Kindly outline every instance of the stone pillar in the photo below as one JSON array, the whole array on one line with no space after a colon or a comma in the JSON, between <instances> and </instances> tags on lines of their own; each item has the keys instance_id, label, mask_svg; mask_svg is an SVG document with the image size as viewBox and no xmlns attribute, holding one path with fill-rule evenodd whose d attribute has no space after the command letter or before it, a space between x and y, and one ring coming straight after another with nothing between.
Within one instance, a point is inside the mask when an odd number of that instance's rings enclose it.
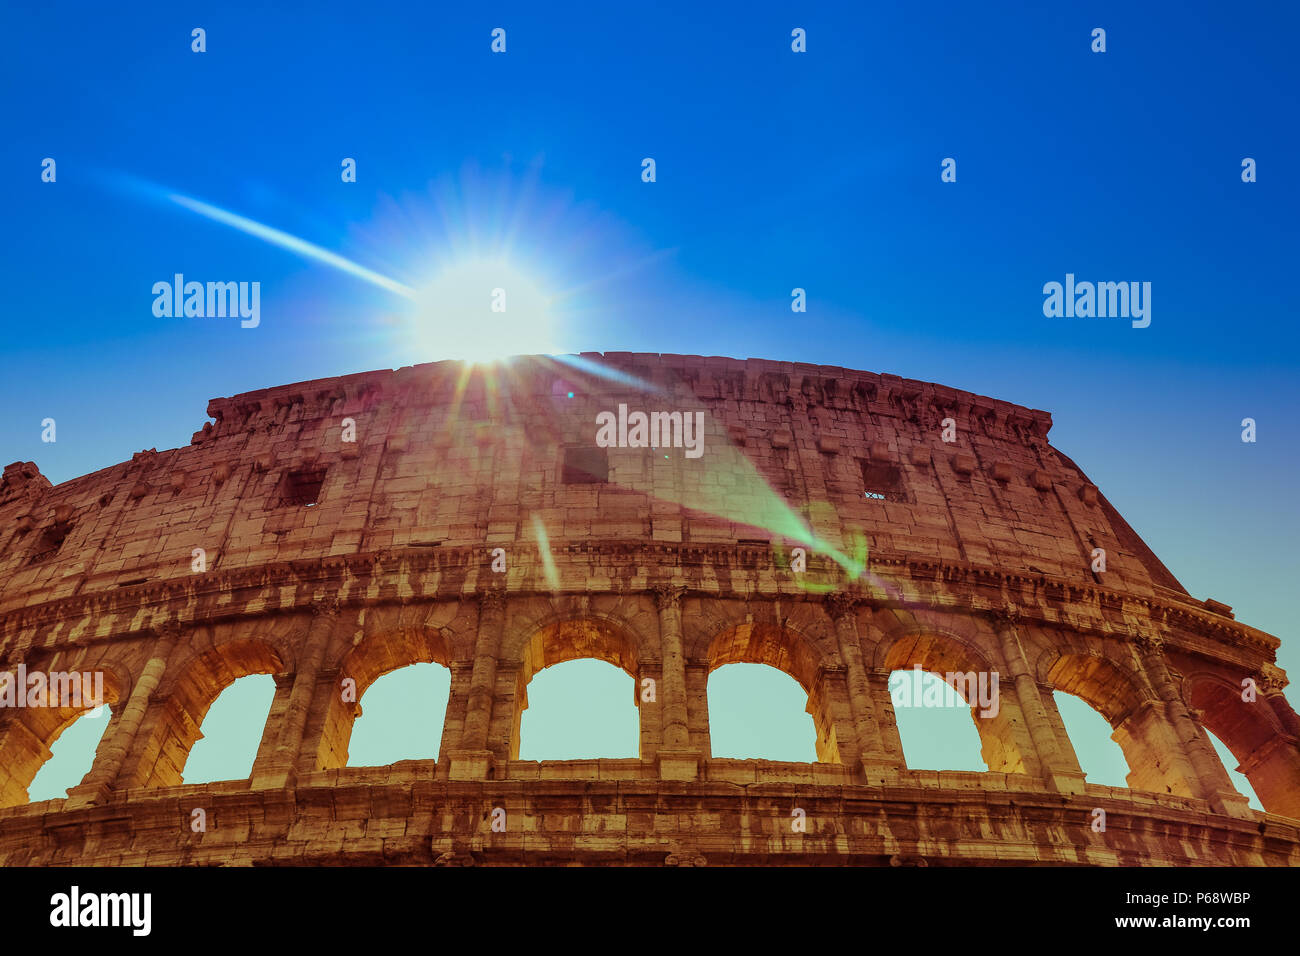
<instances>
[{"instance_id":1,"label":"stone pillar","mask_svg":"<svg viewBox=\"0 0 1300 956\"><path fill-rule=\"evenodd\" d=\"M1198 796L1196 774L1177 734L1167 715L1167 705L1153 696L1139 702L1115 725L1112 737L1124 752L1130 767L1127 782L1128 788L1191 797Z\"/></svg>"},{"instance_id":2,"label":"stone pillar","mask_svg":"<svg viewBox=\"0 0 1300 956\"><path fill-rule=\"evenodd\" d=\"M517 759L521 741L522 716L528 706L527 685L521 683L522 662L516 660L502 660L497 662L492 716L488 726L487 749L491 761L498 762ZM494 773L489 768L489 777Z\"/></svg>"},{"instance_id":3,"label":"stone pillar","mask_svg":"<svg viewBox=\"0 0 1300 956\"><path fill-rule=\"evenodd\" d=\"M1018 635L1017 624L1020 619L1019 609L1014 604L1009 604L994 614L994 622L998 635L1004 663L1010 670L1021 712L1024 717L1041 775L1052 788L1063 793L1082 793L1084 789L1084 775L1075 760L1067 759L1062 753L1058 743L1055 726L1041 697L1038 683L1031 672Z\"/></svg>"},{"instance_id":4,"label":"stone pillar","mask_svg":"<svg viewBox=\"0 0 1300 956\"><path fill-rule=\"evenodd\" d=\"M707 687L710 670L709 662L706 658L686 659L685 673L687 698L687 714L690 748L696 751L703 757L711 757L711 742L709 724Z\"/></svg>"},{"instance_id":5,"label":"stone pillar","mask_svg":"<svg viewBox=\"0 0 1300 956\"><path fill-rule=\"evenodd\" d=\"M450 682L448 703L438 752L440 765L447 765L450 753L458 749L463 738L470 690L472 685L473 662L452 660L449 664Z\"/></svg>"},{"instance_id":6,"label":"stone pillar","mask_svg":"<svg viewBox=\"0 0 1300 956\"><path fill-rule=\"evenodd\" d=\"M849 767L856 773L862 762L847 684L845 667L839 666L823 666L818 669L808 696L807 710L812 716L817 729L816 754L818 762L837 763Z\"/></svg>"},{"instance_id":7,"label":"stone pillar","mask_svg":"<svg viewBox=\"0 0 1300 956\"><path fill-rule=\"evenodd\" d=\"M826 597L824 606L834 625L839 655L843 665L849 705L849 714L854 732L858 761L852 770L865 773L869 782L878 785L887 781L899 767L898 754L891 754L886 750L875 699L863 659L857 625L858 599L842 592L833 592Z\"/></svg>"},{"instance_id":8,"label":"stone pillar","mask_svg":"<svg viewBox=\"0 0 1300 956\"><path fill-rule=\"evenodd\" d=\"M639 664L639 671L633 687L634 700L638 709L639 725L639 757L643 760L656 760L663 737L662 702L660 691L663 681L661 660L642 658ZM654 701L643 700L643 693L648 693L648 688L642 688L642 681L647 679L653 681L654 693Z\"/></svg>"},{"instance_id":9,"label":"stone pillar","mask_svg":"<svg viewBox=\"0 0 1300 956\"><path fill-rule=\"evenodd\" d=\"M294 683L294 675L290 673L281 673L273 675L275 690L267 720L250 775L253 781L265 776L274 764L275 756L284 728L284 722L288 709Z\"/></svg>"},{"instance_id":10,"label":"stone pillar","mask_svg":"<svg viewBox=\"0 0 1300 956\"><path fill-rule=\"evenodd\" d=\"M1051 724L1056 737L1058 751L1065 771L1071 773L1084 774L1059 712L1054 696L1055 686L1045 683L1039 683L1038 688L1040 700Z\"/></svg>"},{"instance_id":11,"label":"stone pillar","mask_svg":"<svg viewBox=\"0 0 1300 956\"><path fill-rule=\"evenodd\" d=\"M886 669L873 669L866 672L867 687L884 753L889 762L887 766L900 771L907 770L905 756L897 723L897 718L889 685L890 671Z\"/></svg>"},{"instance_id":12,"label":"stone pillar","mask_svg":"<svg viewBox=\"0 0 1300 956\"><path fill-rule=\"evenodd\" d=\"M467 697L463 730L458 748L448 753L451 780L480 780L488 778L492 759L488 744L497 680L497 661L505 628L506 600L504 591L494 590L478 593L479 609L474 658Z\"/></svg>"},{"instance_id":13,"label":"stone pillar","mask_svg":"<svg viewBox=\"0 0 1300 956\"><path fill-rule=\"evenodd\" d=\"M94 765L81 784L70 791L68 809L105 802L117 781L127 756L131 749L153 694L157 689L166 670L167 664L181 638L182 628L179 622L172 620L161 625L157 632L158 637L153 653L135 682L111 740L100 746Z\"/></svg>"},{"instance_id":14,"label":"stone pillar","mask_svg":"<svg viewBox=\"0 0 1300 956\"><path fill-rule=\"evenodd\" d=\"M662 660L662 680L660 685L663 731L662 745L658 755L661 779L695 780L699 771L699 754L691 749L688 723L685 666L682 638L682 603L685 593L685 587L664 585L652 589L659 612L659 625Z\"/></svg>"},{"instance_id":15,"label":"stone pillar","mask_svg":"<svg viewBox=\"0 0 1300 956\"><path fill-rule=\"evenodd\" d=\"M284 708L279 739L271 756L262 762L262 773L252 778L251 789L286 789L294 786L300 768L299 759L322 666L338 624L340 606L336 596L312 601L307 637L299 654L287 704Z\"/></svg>"},{"instance_id":16,"label":"stone pillar","mask_svg":"<svg viewBox=\"0 0 1300 956\"><path fill-rule=\"evenodd\" d=\"M1135 641L1147 679L1163 704L1166 717L1194 773L1194 794L1208 801L1216 812L1244 819L1253 819L1254 812L1249 809L1248 801L1235 790L1222 763L1199 724L1194 720L1171 675L1164 655L1162 638L1153 632L1136 635Z\"/></svg>"}]
</instances>

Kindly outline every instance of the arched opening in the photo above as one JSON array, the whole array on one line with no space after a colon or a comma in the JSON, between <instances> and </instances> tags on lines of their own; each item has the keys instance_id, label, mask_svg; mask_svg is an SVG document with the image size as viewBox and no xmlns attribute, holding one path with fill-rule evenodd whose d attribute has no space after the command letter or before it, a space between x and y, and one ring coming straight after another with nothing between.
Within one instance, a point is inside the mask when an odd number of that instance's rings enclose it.
<instances>
[{"instance_id":1,"label":"arched opening","mask_svg":"<svg viewBox=\"0 0 1300 956\"><path fill-rule=\"evenodd\" d=\"M1225 767L1236 791L1246 797L1249 805L1254 809L1262 811L1265 809L1248 778L1237 769L1237 761L1232 753L1220 738L1213 733L1207 730L1207 734L1216 754Z\"/></svg>"},{"instance_id":2,"label":"arched opening","mask_svg":"<svg viewBox=\"0 0 1300 956\"><path fill-rule=\"evenodd\" d=\"M636 688L630 676L619 668L602 660L577 659L550 666L536 674L528 686L529 705L521 720L518 759L538 761L607 758L637 758L639 753L639 714L634 700Z\"/></svg>"},{"instance_id":3,"label":"arched opening","mask_svg":"<svg viewBox=\"0 0 1300 956\"><path fill-rule=\"evenodd\" d=\"M1119 746L1128 769L1124 784L1113 784L1151 792L1193 796L1190 768L1178 758L1182 747L1163 717L1164 708L1146 698L1135 677L1110 659L1099 655L1068 653L1055 658L1045 676L1048 683L1065 694L1079 698L1104 718L1112 729L1111 739ZM1105 748L1085 747L1085 752L1094 751L1098 756L1088 758L1094 763L1107 761ZM1078 739L1086 744L1090 732L1086 728ZM1108 779L1113 779L1114 766L1109 770L1101 769ZM1087 767L1076 746L1075 751L1085 772ZM1101 779L1089 777L1090 782L1103 783ZM1067 730L1073 744L1076 737Z\"/></svg>"},{"instance_id":4,"label":"arched opening","mask_svg":"<svg viewBox=\"0 0 1300 956\"><path fill-rule=\"evenodd\" d=\"M29 802L66 798L68 790L77 786L91 770L96 752L112 720L112 708L105 706L97 710L83 711L49 744L51 756L39 769L28 788Z\"/></svg>"},{"instance_id":5,"label":"arched opening","mask_svg":"<svg viewBox=\"0 0 1300 956\"><path fill-rule=\"evenodd\" d=\"M816 762L817 731L808 709L808 695L796 680L778 668L763 664L732 663L718 667L709 674L707 686L711 750L714 758L761 759L796 762Z\"/></svg>"},{"instance_id":6,"label":"arched opening","mask_svg":"<svg viewBox=\"0 0 1300 956\"><path fill-rule=\"evenodd\" d=\"M1104 715L1079 696L1064 692L1053 692L1053 699L1072 748L1088 783L1119 788L1127 787L1131 768L1122 749L1114 738L1111 726Z\"/></svg>"},{"instance_id":7,"label":"arched opening","mask_svg":"<svg viewBox=\"0 0 1300 956\"><path fill-rule=\"evenodd\" d=\"M901 738L905 726L913 750L904 749L907 766L913 768L912 756L946 764L940 769L968 769L1017 774L1029 773L1011 714L1018 711L1012 688L978 650L951 637L932 633L915 633L899 637L884 651L883 667L890 672L890 690ZM971 740L964 728L971 722L979 741L980 766L970 759ZM912 696L912 705L900 707L898 701L905 692ZM963 708L967 712L958 731L958 719ZM928 739L935 734L947 735L947 739ZM910 672L910 678L897 672Z\"/></svg>"},{"instance_id":8,"label":"arched opening","mask_svg":"<svg viewBox=\"0 0 1300 956\"><path fill-rule=\"evenodd\" d=\"M59 754L60 761L40 780L39 800L63 798L68 787L77 785L90 769L100 745L116 727L114 708L119 704L121 686L117 675L108 669L80 666L66 669L23 668L0 673L0 744L0 807L21 805L29 802L29 791L42 769L53 759L55 744L63 739ZM41 673L41 692L37 693L34 676ZM24 694L23 706L17 703L17 693ZM64 739L65 732L77 725L81 725ZM94 717L96 703L104 705Z\"/></svg>"},{"instance_id":9,"label":"arched opening","mask_svg":"<svg viewBox=\"0 0 1300 956\"><path fill-rule=\"evenodd\" d=\"M1300 793L1294 785L1297 764L1294 749L1276 746L1278 738L1286 736L1264 693L1256 692L1254 701L1242 700L1243 688L1217 676L1198 675L1188 679L1185 689L1189 706L1196 711L1236 789L1248 798L1251 806L1271 812L1294 817L1300 816Z\"/></svg>"},{"instance_id":10,"label":"arched opening","mask_svg":"<svg viewBox=\"0 0 1300 956\"><path fill-rule=\"evenodd\" d=\"M340 667L337 692L331 695L316 751L316 768L323 770L354 766L382 766L404 759L434 759L441 752L450 690L450 657L445 635L436 627L383 627L372 630L350 651ZM369 693L380 680L385 682L376 695ZM366 702L364 729L361 721L363 698ZM412 710L403 712L403 700ZM354 742L354 733L365 734ZM387 759L398 752L404 755ZM353 755L353 747L362 748Z\"/></svg>"},{"instance_id":11,"label":"arched opening","mask_svg":"<svg viewBox=\"0 0 1300 956\"><path fill-rule=\"evenodd\" d=\"M208 708L202 722L200 735L190 750L182 771L182 779L187 785L248 778L251 774L275 693L275 682L271 676L263 674L242 677L225 687Z\"/></svg>"},{"instance_id":12,"label":"arched opening","mask_svg":"<svg viewBox=\"0 0 1300 956\"><path fill-rule=\"evenodd\" d=\"M906 766L910 769L922 770L985 771L987 767L981 752L981 740L977 725L972 720L972 704L940 676L917 668L909 670L893 670L889 677L889 688Z\"/></svg>"},{"instance_id":13,"label":"arched opening","mask_svg":"<svg viewBox=\"0 0 1300 956\"><path fill-rule=\"evenodd\" d=\"M388 672L375 680L366 690L353 726L348 752L347 765L352 767L389 765L404 760L437 760L450 692L450 672L445 666L433 663L417 663Z\"/></svg>"},{"instance_id":14,"label":"arched opening","mask_svg":"<svg viewBox=\"0 0 1300 956\"><path fill-rule=\"evenodd\" d=\"M535 631L521 649L521 664L515 692L515 719L511 739L511 759L550 760L562 759L639 758L642 738L637 680L639 666L636 642L631 634L608 620L587 617L554 622ZM526 718L528 741L526 751L523 747Z\"/></svg>"},{"instance_id":15,"label":"arched opening","mask_svg":"<svg viewBox=\"0 0 1300 956\"><path fill-rule=\"evenodd\" d=\"M826 673L821 657L812 642L792 628L760 622L745 622L721 631L711 640L707 653L709 676L707 687L709 706L710 745L714 755L725 756L728 745L713 739L719 727L728 727L727 704L713 701L714 687L726 688L738 682L741 686L733 700L748 714L753 703L745 686L752 680L761 681L780 696L793 698L789 686L767 675L764 670L742 670L723 678L720 686L713 677L726 665L764 665L793 680L800 692L802 709L810 716L814 732L814 758L817 762L841 763L839 741L850 729L837 727L833 695L828 682L818 678ZM803 728L783 721L777 733L792 748L804 753L795 741L802 738ZM774 738L763 750L779 745Z\"/></svg>"},{"instance_id":16,"label":"arched opening","mask_svg":"<svg viewBox=\"0 0 1300 956\"><path fill-rule=\"evenodd\" d=\"M277 651L260 639L229 641L211 648L183 665L173 683L164 678L161 703L150 705L124 772L125 786L165 787L217 779L241 779L248 776L265 730L275 683L269 675L280 673L283 666ZM242 678L264 674L262 681L244 684L223 704L216 723L204 726L213 703ZM204 735L211 738L197 765L190 763L191 750ZM244 743L253 724L258 728L250 746Z\"/></svg>"}]
</instances>

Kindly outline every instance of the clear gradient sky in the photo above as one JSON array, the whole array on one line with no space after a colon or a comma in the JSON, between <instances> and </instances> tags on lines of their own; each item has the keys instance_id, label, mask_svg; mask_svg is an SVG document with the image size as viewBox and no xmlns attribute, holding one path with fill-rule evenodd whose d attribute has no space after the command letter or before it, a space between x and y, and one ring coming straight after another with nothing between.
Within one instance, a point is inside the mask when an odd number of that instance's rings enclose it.
<instances>
[{"instance_id":1,"label":"clear gradient sky","mask_svg":"<svg viewBox=\"0 0 1300 956\"><path fill-rule=\"evenodd\" d=\"M148 4L107 7L56 3L0 11L5 231L0 445L5 461L32 460L56 483L123 460L142 448L186 445L210 398L272 385L451 357L448 342L538 342L559 352L626 350L769 358L846 366L934 381L1053 412L1052 443L1076 460L1192 594L1232 604L1239 619L1283 638L1280 666L1300 674L1300 635L1293 613L1300 517L1297 501L1297 213L1297 7L1290 3L1075 3L478 5L468 14L422 4ZM500 259L551 304L544 322L506 330L456 321L455 269L479 259ZM1152 282L1152 321L1044 318L1042 286L1070 272L1082 279ZM179 272L192 279L261 282L261 322L154 317L152 285ZM417 301L187 209L167 196L186 196L295 236L411 288L438 290ZM957 183L940 183L942 158L957 159ZM808 312L790 312L792 288L807 289ZM1257 419L1258 442L1240 441L1242 418ZM489 51L493 27L507 30L506 54ZM58 443L40 442L45 417L57 419ZM792 28L807 30L807 53L790 51ZM1258 182L1241 182L1242 158L1257 160ZM1090 51L1092 28L1107 30L1107 52ZM341 182L342 158L357 160L357 182ZM40 181L44 157L57 160L57 182ZM206 53L191 52L192 28L206 29ZM642 158L655 158L657 182L642 182Z\"/></svg>"}]
</instances>

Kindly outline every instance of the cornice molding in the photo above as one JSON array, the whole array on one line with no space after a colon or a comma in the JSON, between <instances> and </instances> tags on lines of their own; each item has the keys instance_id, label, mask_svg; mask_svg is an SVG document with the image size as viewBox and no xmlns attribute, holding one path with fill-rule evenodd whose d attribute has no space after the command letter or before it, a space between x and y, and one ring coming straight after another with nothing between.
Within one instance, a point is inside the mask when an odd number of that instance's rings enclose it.
<instances>
[{"instance_id":1,"label":"cornice molding","mask_svg":"<svg viewBox=\"0 0 1300 956\"><path fill-rule=\"evenodd\" d=\"M464 570L445 586L423 592L424 601L467 599L478 593L466 587L481 555L477 546L444 549L402 548L312 559L304 558L253 567L235 568L83 594L0 612L0 648L7 649L25 632L55 628L66 623L117 615L134 619L152 609L180 603L194 609L194 625L250 616L308 611L324 585L340 606L389 603L389 597L369 598L372 579ZM968 599L933 602L888 596L878 589L832 591L833 597L791 586L791 590L747 591L690 588L695 595L717 599L822 600L829 611L843 600L878 608L932 606L942 611L1006 615L1009 604L1017 607L1017 625L1037 624L1114 638L1116 623L1104 611L1123 610L1126 617L1149 618L1177 643L1176 630L1268 653L1271 658L1281 640L1256 629L1192 605L1144 595L1134 595L1039 574L1028 575L982 566L878 554L869 563L875 575L911 581L919 590L963 588ZM640 557L647 566L703 564L736 568L740 554L753 550L740 545L581 541L555 547L555 556ZM232 597L239 592L300 586L302 593L297 605L259 608L251 613ZM1053 602L1094 608L1096 612L1084 618L1052 614ZM1031 585L1037 602L1025 601L1023 585ZM89 638L82 634L75 644L100 643L107 638ZM510 598L533 594L531 589L504 592ZM74 643L71 638L50 643L43 647ZM1021 597L1022 603L1007 600L1008 593ZM138 632L138 627L124 628L119 634Z\"/></svg>"}]
</instances>

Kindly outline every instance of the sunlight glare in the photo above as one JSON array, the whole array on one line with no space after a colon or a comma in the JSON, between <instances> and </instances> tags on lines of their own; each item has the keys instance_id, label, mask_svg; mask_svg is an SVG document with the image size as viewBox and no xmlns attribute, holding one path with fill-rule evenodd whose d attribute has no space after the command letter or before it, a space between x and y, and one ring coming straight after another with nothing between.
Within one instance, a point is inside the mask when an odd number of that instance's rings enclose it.
<instances>
[{"instance_id":1,"label":"sunlight glare","mask_svg":"<svg viewBox=\"0 0 1300 956\"><path fill-rule=\"evenodd\" d=\"M413 319L415 333L424 353L434 360L453 359L482 363L522 354L549 354L554 351L551 300L535 280L503 259L473 259L449 265L417 293Z\"/></svg>"}]
</instances>

